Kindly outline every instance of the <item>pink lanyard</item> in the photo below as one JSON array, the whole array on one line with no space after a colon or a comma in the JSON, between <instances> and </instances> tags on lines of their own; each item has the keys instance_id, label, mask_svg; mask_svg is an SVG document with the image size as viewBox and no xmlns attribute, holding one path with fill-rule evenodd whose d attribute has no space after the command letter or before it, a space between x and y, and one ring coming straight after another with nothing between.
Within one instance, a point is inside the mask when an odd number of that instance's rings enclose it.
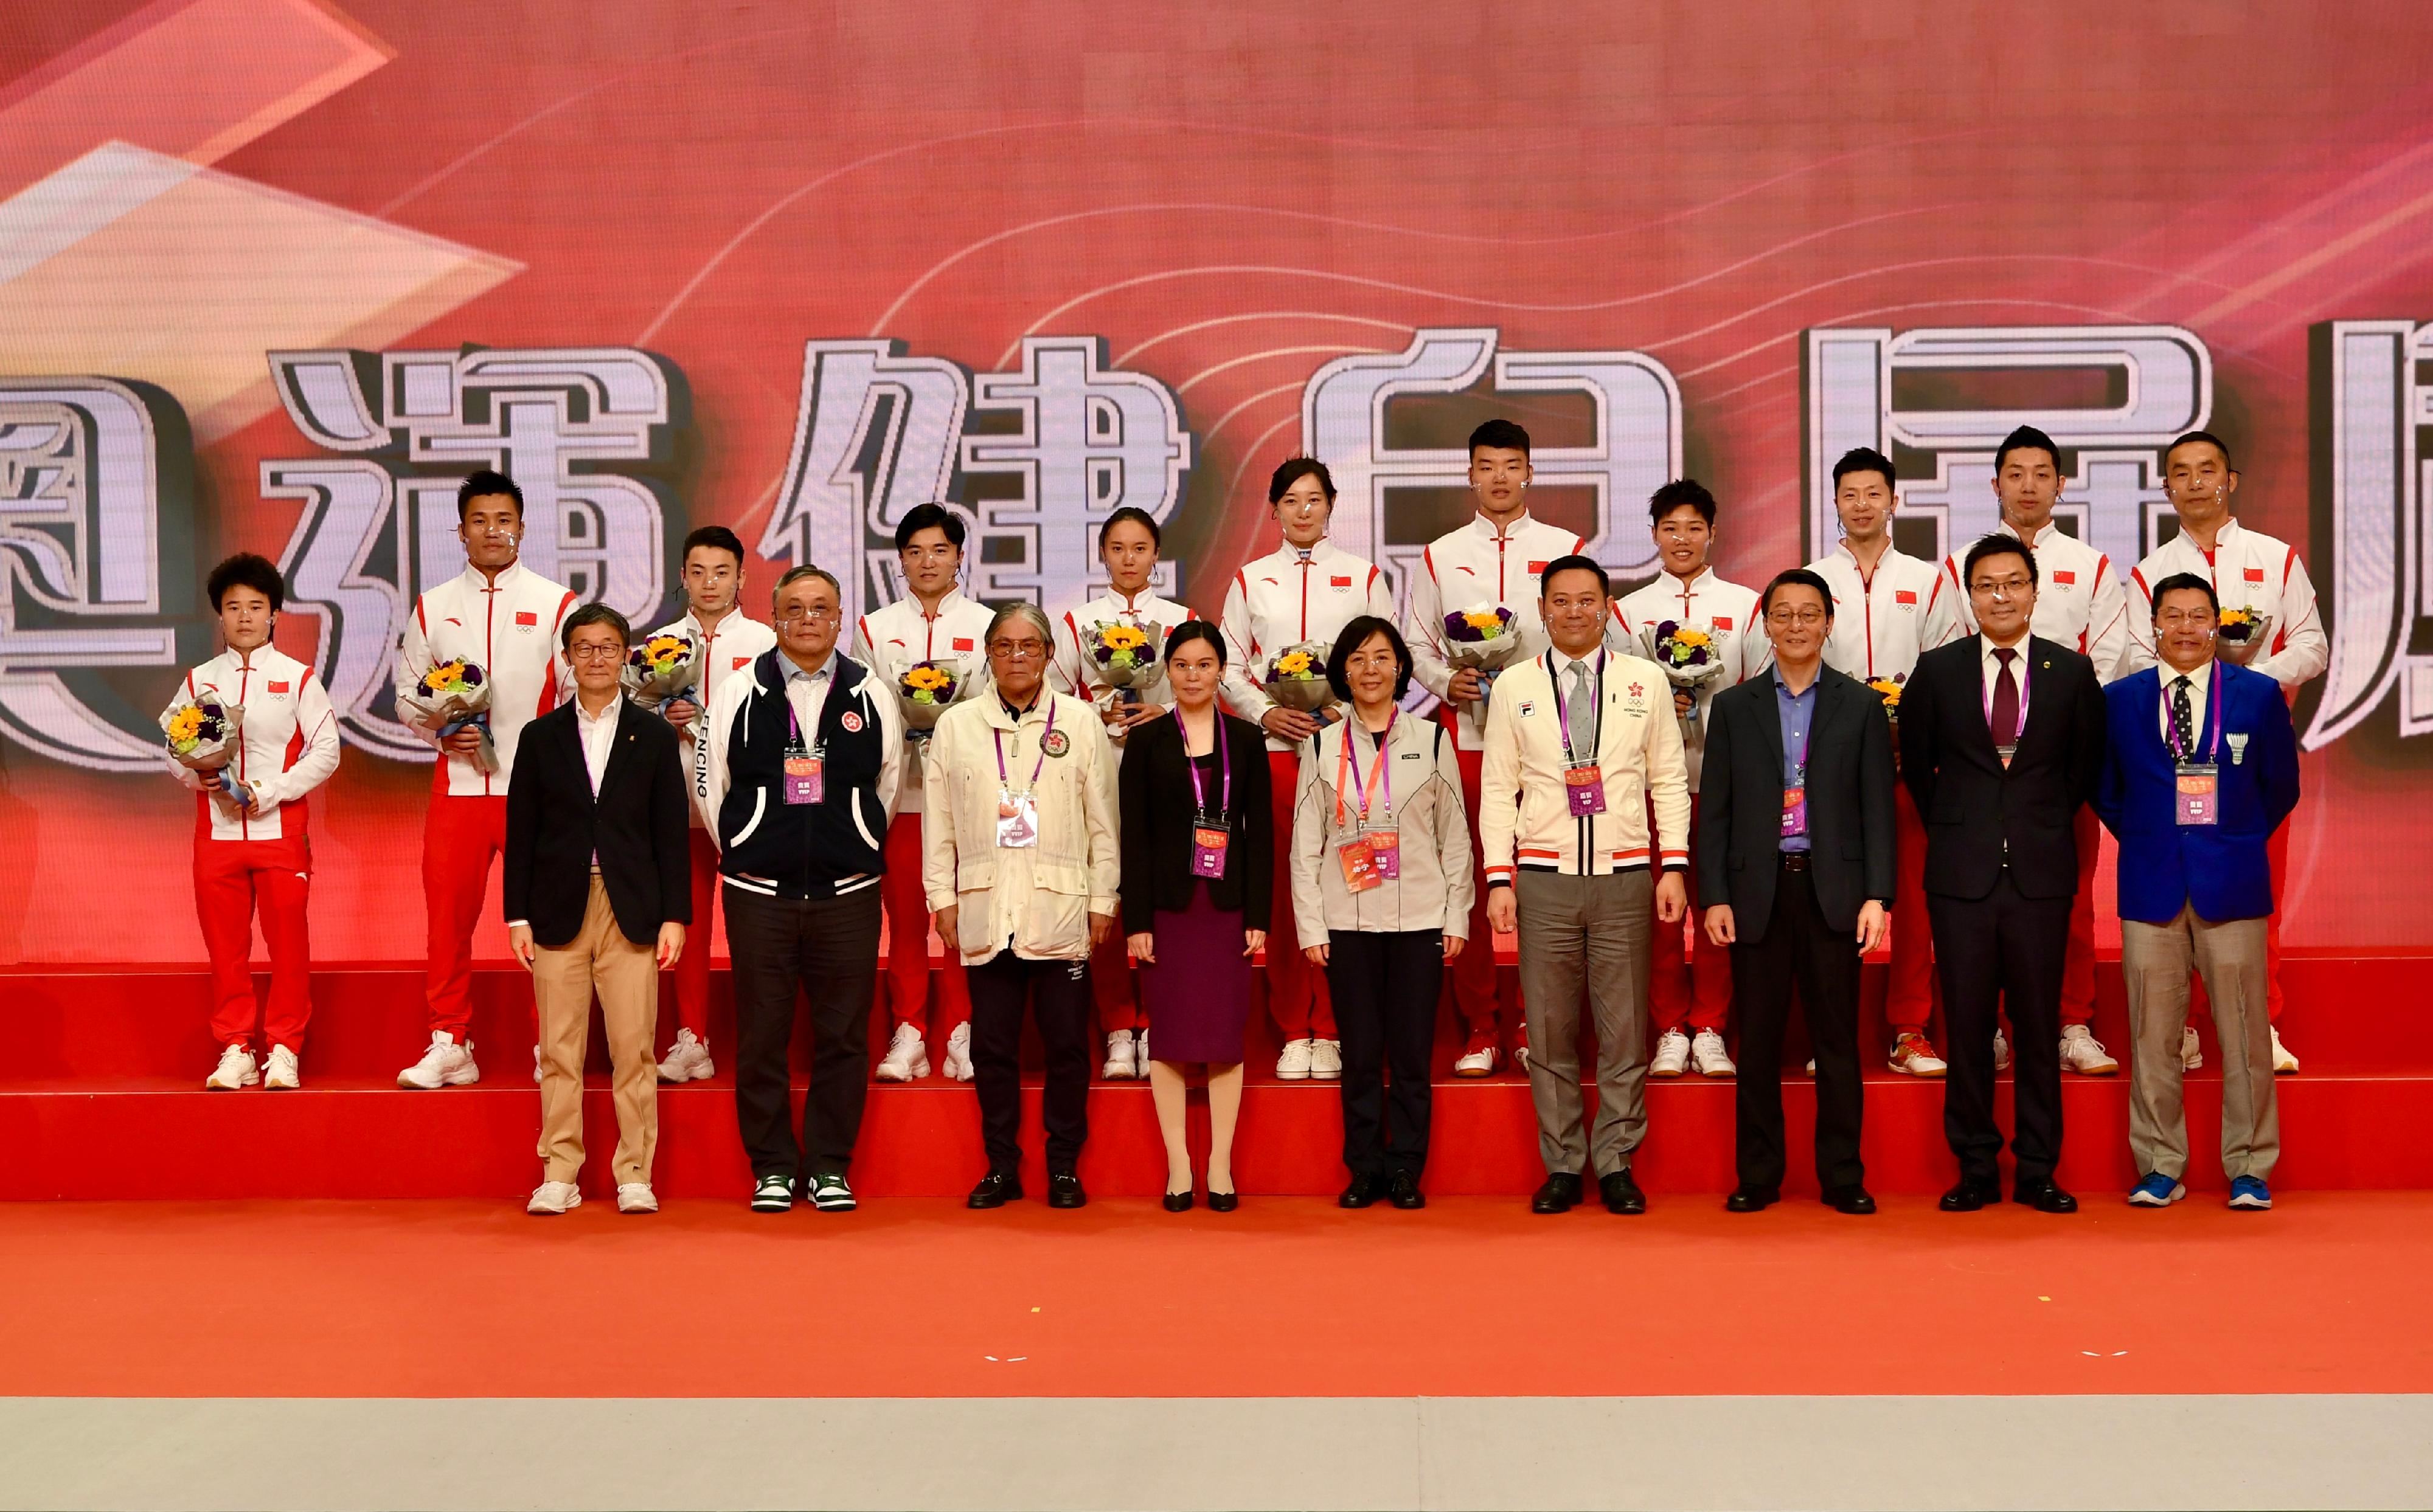
<instances>
[{"instance_id":1,"label":"pink lanyard","mask_svg":"<svg viewBox=\"0 0 2433 1512\"><path fill-rule=\"evenodd\" d=\"M1195 817L1202 819L1214 818L1222 820L1230 816L1231 793L1230 748L1224 731L1222 714L1212 711L1214 721L1213 742L1219 756L1222 775L1220 811L1211 816L1205 807L1203 788L1197 764L1188 750L1188 732L1181 728L1180 714L1176 715L1178 729L1183 736L1185 767L1191 781L1195 801Z\"/></svg>"},{"instance_id":2,"label":"pink lanyard","mask_svg":"<svg viewBox=\"0 0 2433 1512\"><path fill-rule=\"evenodd\" d=\"M2160 710L2166 742L2177 764L2186 764L2195 755L2194 749L2182 750L2176 729L2170 714L2170 687L2164 685ZM2205 722L2211 724L2212 734L2206 756L2207 762L2217 764L2221 733L2220 689L2209 688L2203 695L2207 701Z\"/></svg>"},{"instance_id":3,"label":"pink lanyard","mask_svg":"<svg viewBox=\"0 0 2433 1512\"><path fill-rule=\"evenodd\" d=\"M1597 711L1597 728L1591 731L1591 743L1588 762L1582 763L1574 753L1568 724L1568 699L1555 668L1553 651L1548 652L1546 661L1551 681L1555 686L1555 698L1558 718L1558 725L1566 765L1594 765L1601 738L1603 677L1607 656L1605 650L1600 647L1594 675L1594 705Z\"/></svg>"},{"instance_id":4,"label":"pink lanyard","mask_svg":"<svg viewBox=\"0 0 2433 1512\"><path fill-rule=\"evenodd\" d=\"M1040 739L1040 750L1029 789L1034 790L1044 770L1047 741L1054 732L1056 707L1051 700L1046 727ZM1011 792L1002 737L1003 731L993 728L1001 790Z\"/></svg>"},{"instance_id":5,"label":"pink lanyard","mask_svg":"<svg viewBox=\"0 0 2433 1512\"><path fill-rule=\"evenodd\" d=\"M1358 802L1360 822L1365 827L1370 811L1369 786L1361 780L1357 760L1352 755L1351 732L1356 719L1344 722L1344 737L1339 751L1336 824L1338 830L1344 827L1345 812L1341 795L1344 774L1347 770ZM1390 770L1387 757L1387 747L1398 708L1390 709L1387 729L1375 737L1376 759L1371 769L1370 779L1378 785L1379 799L1387 814L1391 814Z\"/></svg>"}]
</instances>

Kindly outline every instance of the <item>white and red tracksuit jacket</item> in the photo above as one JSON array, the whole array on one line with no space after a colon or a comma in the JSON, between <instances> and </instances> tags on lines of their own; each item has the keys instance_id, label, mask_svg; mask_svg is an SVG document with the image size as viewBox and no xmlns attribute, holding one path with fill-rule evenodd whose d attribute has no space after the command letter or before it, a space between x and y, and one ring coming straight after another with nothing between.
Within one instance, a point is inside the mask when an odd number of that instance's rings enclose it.
<instances>
[{"instance_id":1,"label":"white and red tracksuit jacket","mask_svg":"<svg viewBox=\"0 0 2433 1512\"><path fill-rule=\"evenodd\" d=\"M2222 525L2212 552L2203 552L2185 531L2149 554L2131 575L2132 670L2140 670L2156 662L2152 625L2152 595L2154 586L2171 575L2189 572L2212 583L2221 609L2247 608L2270 617L2267 643L2247 668L2274 677L2288 691L2322 673L2329 663L2327 638L2310 577L2294 549L2271 535L2248 530L2233 518Z\"/></svg>"},{"instance_id":2,"label":"white and red tracksuit jacket","mask_svg":"<svg viewBox=\"0 0 2433 1512\"><path fill-rule=\"evenodd\" d=\"M1524 512L1502 534L1481 515L1429 545L1411 584L1404 634L1412 654L1414 679L1440 699L1446 697L1455 670L1447 659L1443 618L1447 613L1500 604L1512 610L1523 643L1518 659L1541 654L1550 645L1540 616L1540 576L1551 560L1585 552L1585 539L1575 533L1540 520ZM1455 706L1453 730L1457 751L1477 752L1484 746L1480 705L1467 703Z\"/></svg>"},{"instance_id":3,"label":"white and red tracksuit jacket","mask_svg":"<svg viewBox=\"0 0 2433 1512\"><path fill-rule=\"evenodd\" d=\"M984 639L995 611L954 587L942 598L934 614L924 611L917 598L910 596L866 614L858 620L851 654L879 677L878 694L898 698L900 675L923 660L949 669L957 680L957 703L986 695L992 683ZM906 753L894 813L897 817L923 812L923 762L918 751Z\"/></svg>"},{"instance_id":4,"label":"white and red tracksuit jacket","mask_svg":"<svg viewBox=\"0 0 2433 1512\"><path fill-rule=\"evenodd\" d=\"M1863 571L1846 544L1807 567L1826 581L1832 595L1833 620L1823 654L1827 666L1863 682L1888 678L1905 684L1922 652L1938 648L1960 633L1954 601L1962 597L1936 565L1886 547L1871 572Z\"/></svg>"},{"instance_id":5,"label":"white and red tracksuit jacket","mask_svg":"<svg viewBox=\"0 0 2433 1512\"><path fill-rule=\"evenodd\" d=\"M700 711L692 728L699 729L719 686L730 672L746 669L754 659L775 647L775 633L770 625L749 619L739 609L730 611L713 630L705 627L693 611L651 632L651 637L673 633L689 636L699 648L700 667L698 696L692 700ZM692 828L707 827L697 807L689 815ZM689 766L691 735L687 731L686 758Z\"/></svg>"},{"instance_id":6,"label":"white and red tracksuit jacket","mask_svg":"<svg viewBox=\"0 0 2433 1512\"><path fill-rule=\"evenodd\" d=\"M331 700L315 673L302 663L265 644L247 658L230 650L187 672L172 708L208 691L244 709L238 742L228 770L236 780L253 790L257 805L249 814L210 796L219 789L209 774L196 773L171 759L167 765L185 786L196 791L198 807L213 841L260 841L301 838L307 823L306 795L334 773L340 758L340 738Z\"/></svg>"},{"instance_id":7,"label":"white and red tracksuit jacket","mask_svg":"<svg viewBox=\"0 0 2433 1512\"><path fill-rule=\"evenodd\" d=\"M2031 622L2032 634L2074 649L2090 658L2100 682L2109 683L2132 671L2128 602L2121 576L2103 552L2050 524L2029 545L2038 569L2035 603ZM1978 629L1962 573L1965 548L1946 559L1945 573L1962 635L1975 635ZM1997 531L2017 537L2020 533L2004 520Z\"/></svg>"},{"instance_id":8,"label":"white and red tracksuit jacket","mask_svg":"<svg viewBox=\"0 0 2433 1512\"><path fill-rule=\"evenodd\" d=\"M1393 621L1395 604L1382 573L1373 564L1321 539L1305 553L1289 545L1243 566L1229 586L1218 624L1229 647L1227 671L1222 687L1223 702L1238 717L1257 723L1274 705L1263 688L1269 661L1285 648L1305 641L1332 642L1346 622L1364 614ZM1292 745L1269 736L1267 744L1271 754L1291 751ZM1289 804L1289 793L1277 801Z\"/></svg>"},{"instance_id":9,"label":"white and red tracksuit jacket","mask_svg":"<svg viewBox=\"0 0 2433 1512\"><path fill-rule=\"evenodd\" d=\"M1130 598L1111 589L1063 613L1055 622L1056 637L1047 678L1054 690L1087 699L1102 710L1109 706L1116 692L1099 677L1097 666L1084 640L1084 633L1094 624L1122 622L1140 629L1155 628L1147 654L1155 659L1164 656L1164 637L1182 623L1198 618L1189 607L1147 589ZM1108 734L1119 765L1124 744L1111 728ZM1171 688L1162 685L1163 702L1171 703Z\"/></svg>"},{"instance_id":10,"label":"white and red tracksuit jacket","mask_svg":"<svg viewBox=\"0 0 2433 1512\"><path fill-rule=\"evenodd\" d=\"M1708 707L1718 691L1760 674L1772 663L1772 648L1760 624L1760 594L1756 590L1724 580L1707 567L1686 585L1669 573L1659 572L1655 580L1614 603L1614 632L1608 637L1617 650L1656 663L1657 628L1668 620L1710 634L1724 670L1693 691L1696 713L1685 749L1691 793L1699 791Z\"/></svg>"},{"instance_id":11,"label":"white and red tracksuit jacket","mask_svg":"<svg viewBox=\"0 0 2433 1512\"><path fill-rule=\"evenodd\" d=\"M480 666L493 688L487 725L498 756L499 772L486 774L471 756L443 751L434 780L434 792L448 796L506 796L520 732L528 722L572 694L571 672L559 654L559 626L577 600L572 590L536 574L518 562L489 580L469 565L461 575L422 593L405 630L399 661L398 688L401 697L412 693L418 679L439 663L461 658ZM436 746L437 735L409 719L408 724Z\"/></svg>"}]
</instances>

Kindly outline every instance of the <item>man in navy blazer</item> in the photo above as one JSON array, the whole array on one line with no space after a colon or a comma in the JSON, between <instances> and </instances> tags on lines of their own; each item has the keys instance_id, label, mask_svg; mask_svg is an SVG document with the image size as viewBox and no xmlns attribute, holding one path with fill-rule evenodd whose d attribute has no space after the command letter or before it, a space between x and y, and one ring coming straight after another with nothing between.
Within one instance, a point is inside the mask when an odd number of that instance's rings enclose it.
<instances>
[{"instance_id":1,"label":"man in navy blazer","mask_svg":"<svg viewBox=\"0 0 2433 1512\"><path fill-rule=\"evenodd\" d=\"M2181 1036L2188 1007L2190 960L2203 976L2215 1020L2223 1071L2222 1160L2234 1210L2270 1209L2268 1179L2279 1150L2268 1001L2267 927L2274 904L2267 845L2299 799L2298 749L2287 704L2274 678L2214 657L2219 603L2207 580L2183 572L2158 582L2151 601L2159 664L2108 686L2107 755L2093 807L2119 841L2118 890L2123 938L2122 964L2134 1046L2130 1138L2141 1178L2128 1198L2133 1206L2164 1207L2182 1198L2188 1149L2182 1096Z\"/></svg>"}]
</instances>

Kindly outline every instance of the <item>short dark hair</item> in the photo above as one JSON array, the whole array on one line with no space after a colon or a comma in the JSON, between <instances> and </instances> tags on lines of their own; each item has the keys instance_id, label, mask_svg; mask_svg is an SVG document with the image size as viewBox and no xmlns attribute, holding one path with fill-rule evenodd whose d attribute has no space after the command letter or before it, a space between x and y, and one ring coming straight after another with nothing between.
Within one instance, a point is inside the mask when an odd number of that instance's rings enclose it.
<instances>
[{"instance_id":1,"label":"short dark hair","mask_svg":"<svg viewBox=\"0 0 2433 1512\"><path fill-rule=\"evenodd\" d=\"M1328 684L1337 698L1348 704L1353 700L1346 673L1349 657L1371 637L1381 634L1387 637L1396 660L1398 670L1392 698L1398 703L1406 696L1413 672L1413 661L1406 640L1389 620L1365 614L1352 619L1338 631L1332 644L1325 670Z\"/></svg>"},{"instance_id":2,"label":"short dark hair","mask_svg":"<svg viewBox=\"0 0 2433 1512\"><path fill-rule=\"evenodd\" d=\"M711 524L695 528L685 538L679 558L680 564L693 550L704 548L726 552L734 557L740 570L744 561L744 550L740 539L733 530L724 525Z\"/></svg>"},{"instance_id":3,"label":"short dark hair","mask_svg":"<svg viewBox=\"0 0 2433 1512\"><path fill-rule=\"evenodd\" d=\"M1141 525L1151 535L1153 546L1162 548L1162 532L1155 518L1145 510L1137 506L1124 505L1112 512L1097 532L1097 548L1103 552L1113 527L1117 523L1130 522Z\"/></svg>"},{"instance_id":4,"label":"short dark hair","mask_svg":"<svg viewBox=\"0 0 2433 1512\"><path fill-rule=\"evenodd\" d=\"M1215 624L1203 620L1194 619L1183 621L1168 632L1162 654L1162 660L1170 661L1182 648L1195 641L1205 640L1213 647L1220 669L1227 663L1227 650L1222 634Z\"/></svg>"},{"instance_id":5,"label":"short dark hair","mask_svg":"<svg viewBox=\"0 0 2433 1512\"><path fill-rule=\"evenodd\" d=\"M1506 418L1497 417L1482 422L1469 436L1468 450L1472 453L1482 448L1520 450L1526 457L1531 452L1531 442L1527 432L1518 424Z\"/></svg>"},{"instance_id":6,"label":"short dark hair","mask_svg":"<svg viewBox=\"0 0 2433 1512\"><path fill-rule=\"evenodd\" d=\"M1651 524L1659 522L1676 509L1686 506L1693 508L1711 530L1716 518L1717 504L1711 493L1694 479L1683 478L1668 482L1659 487L1651 497L1649 506Z\"/></svg>"},{"instance_id":7,"label":"short dark hair","mask_svg":"<svg viewBox=\"0 0 2433 1512\"><path fill-rule=\"evenodd\" d=\"M1325 465L1314 457L1299 456L1286 460L1272 472L1268 496L1268 502L1272 505L1280 501L1287 490L1303 477L1315 477L1331 505L1337 497L1336 488Z\"/></svg>"},{"instance_id":8,"label":"short dark hair","mask_svg":"<svg viewBox=\"0 0 2433 1512\"><path fill-rule=\"evenodd\" d=\"M935 528L942 531L949 543L960 551L965 544L967 534L966 526L959 515L939 502L925 502L910 509L895 528L894 540L898 552L908 549L914 535L925 530Z\"/></svg>"},{"instance_id":9,"label":"short dark hair","mask_svg":"<svg viewBox=\"0 0 2433 1512\"><path fill-rule=\"evenodd\" d=\"M1832 484L1836 490L1846 476L1853 473L1874 471L1882 475L1888 487L1897 486L1897 475L1893 462L1879 450L1868 447L1849 449L1837 462L1832 470Z\"/></svg>"},{"instance_id":10,"label":"short dark hair","mask_svg":"<svg viewBox=\"0 0 2433 1512\"><path fill-rule=\"evenodd\" d=\"M815 564L802 563L790 568L780 575L772 589L772 609L774 613L786 589L793 584L808 579L816 579L826 584L842 603L842 586L835 575Z\"/></svg>"},{"instance_id":11,"label":"short dark hair","mask_svg":"<svg viewBox=\"0 0 2433 1512\"><path fill-rule=\"evenodd\" d=\"M225 593L234 586L246 586L259 591L268 600L272 611L277 614L283 606L284 589L283 581L278 568L265 558L252 552L238 552L220 562L210 573L206 585L207 596L215 613L222 609Z\"/></svg>"},{"instance_id":12,"label":"short dark hair","mask_svg":"<svg viewBox=\"0 0 2433 1512\"><path fill-rule=\"evenodd\" d=\"M515 504L519 519L523 516L525 501L519 485L505 474L492 469L481 469L467 477L460 484L457 494L460 525L464 522L473 501L482 497L502 496L510 498Z\"/></svg>"},{"instance_id":13,"label":"short dark hair","mask_svg":"<svg viewBox=\"0 0 2433 1512\"><path fill-rule=\"evenodd\" d=\"M1834 600L1830 587L1821 575L1805 568L1795 568L1778 572L1768 584L1761 596L1761 615L1770 613L1773 599L1778 589L1795 586L1812 588L1820 596L1828 623L1831 620L1834 611Z\"/></svg>"},{"instance_id":14,"label":"short dark hair","mask_svg":"<svg viewBox=\"0 0 2433 1512\"><path fill-rule=\"evenodd\" d=\"M1540 589L1541 599L1549 592L1553 578L1560 572L1575 570L1586 570L1594 574L1600 585L1601 590L1608 597L1612 596L1610 579L1606 569L1593 559L1585 555L1574 553L1561 556L1550 561L1540 572Z\"/></svg>"},{"instance_id":15,"label":"short dark hair","mask_svg":"<svg viewBox=\"0 0 2433 1512\"><path fill-rule=\"evenodd\" d=\"M570 648L571 637L576 630L592 624L605 624L617 633L621 645L630 648L633 637L630 623L621 613L606 604L595 603L580 606L569 614L561 624L561 649Z\"/></svg>"},{"instance_id":16,"label":"short dark hair","mask_svg":"<svg viewBox=\"0 0 2433 1512\"><path fill-rule=\"evenodd\" d=\"M2150 606L2152 613L2158 617L2164 597L2174 591L2200 591L2204 595L2211 613L2219 618L2220 606L2216 589L2205 578L2190 572L2180 572L2165 577L2155 586Z\"/></svg>"},{"instance_id":17,"label":"short dark hair","mask_svg":"<svg viewBox=\"0 0 2433 1512\"><path fill-rule=\"evenodd\" d=\"M2031 550L2018 537L1996 531L1982 536L1970 546L1964 560L1961 586L1965 594L1973 581L1975 569L1982 560L2000 555L2016 555L2025 562L2030 582L2033 586L2040 581L2037 565Z\"/></svg>"},{"instance_id":18,"label":"short dark hair","mask_svg":"<svg viewBox=\"0 0 2433 1512\"><path fill-rule=\"evenodd\" d=\"M2048 433L2033 426L2021 425L2009 433L2000 444L1995 455L1994 469L1998 476L2005 465L2008 453L2016 450L2042 450L2047 451L2057 470L2060 466L2060 450Z\"/></svg>"},{"instance_id":19,"label":"short dark hair","mask_svg":"<svg viewBox=\"0 0 2433 1512\"><path fill-rule=\"evenodd\" d=\"M2198 430L2181 434L2166 447L2162 455L2163 463L2167 469L2172 453L2185 445L2203 444L2213 446L2220 454L2226 466L2233 466L2230 451L2225 443L2217 435L2207 431Z\"/></svg>"}]
</instances>

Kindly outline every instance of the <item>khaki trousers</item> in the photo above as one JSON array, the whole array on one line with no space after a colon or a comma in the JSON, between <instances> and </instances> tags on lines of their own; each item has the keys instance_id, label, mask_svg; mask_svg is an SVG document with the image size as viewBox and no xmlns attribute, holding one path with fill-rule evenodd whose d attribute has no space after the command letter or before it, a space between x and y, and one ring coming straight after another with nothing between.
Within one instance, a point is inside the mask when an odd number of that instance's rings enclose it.
<instances>
[{"instance_id":1,"label":"khaki trousers","mask_svg":"<svg viewBox=\"0 0 2433 1512\"><path fill-rule=\"evenodd\" d=\"M2122 920L2122 964L2133 1043L2130 1125L2133 1154L2140 1173L2159 1173L2179 1181L2186 1173L2189 1155L2183 1099L2182 1034L2188 1009L2191 963L2203 977L2215 1019L2223 1079L2221 1156L2225 1176L2268 1179L2280 1151L2268 1009L2267 921L2259 918L2208 924L2185 905L2179 916L2166 926Z\"/></svg>"},{"instance_id":2,"label":"khaki trousers","mask_svg":"<svg viewBox=\"0 0 2433 1512\"><path fill-rule=\"evenodd\" d=\"M655 1044L658 982L655 945L636 944L621 934L601 878L593 875L582 930L571 943L558 948L536 947L533 972L541 1060L541 1130L537 1148L548 1181L574 1181L586 1157L582 1128L582 1076L593 994L597 991L613 1066L613 1096L620 1135L613 1167L618 1184L650 1181L656 1138Z\"/></svg>"},{"instance_id":3,"label":"khaki trousers","mask_svg":"<svg viewBox=\"0 0 2433 1512\"><path fill-rule=\"evenodd\" d=\"M1653 881L1645 871L1582 876L1520 871L1515 880L1520 979L1530 1051L1528 1065L1543 1160L1549 1173L1581 1173L1586 1164L1597 1178L1626 1170L1647 1127L1644 1097ZM1578 1060L1579 1022L1584 994L1591 1012L1598 1042L1599 1111L1585 1139Z\"/></svg>"}]
</instances>

